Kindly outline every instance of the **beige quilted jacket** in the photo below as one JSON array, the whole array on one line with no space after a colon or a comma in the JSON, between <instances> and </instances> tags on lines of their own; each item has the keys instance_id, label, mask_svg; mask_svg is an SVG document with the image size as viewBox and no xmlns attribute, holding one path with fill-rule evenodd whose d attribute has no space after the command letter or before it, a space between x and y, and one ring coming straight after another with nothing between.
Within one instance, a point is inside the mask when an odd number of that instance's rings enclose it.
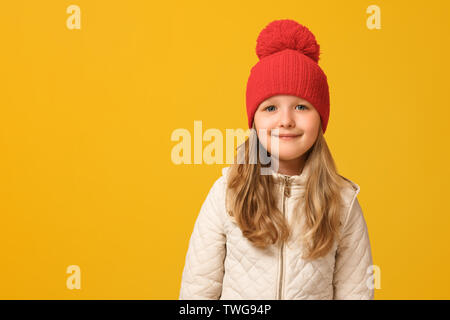
<instances>
[{"instance_id":1,"label":"beige quilted jacket","mask_svg":"<svg viewBox=\"0 0 450 320\"><path fill-rule=\"evenodd\" d=\"M234 299L258 300L287 299L374 299L373 276L371 271L372 257L367 226L357 196L360 190L359 186L348 179L349 186L342 190L345 205L343 219L343 235L326 256L309 262L301 259L301 249L296 240L298 236L298 228L293 230L293 235L288 242L282 245L272 245L265 249L257 249L243 236L233 217L229 216L225 208L227 174L230 167L224 167L220 178L216 180L209 192L200 210L191 235L183 269L179 299L217 299L221 300ZM291 226L295 217L300 215L299 202L310 166L306 165L300 175L288 176L271 170L278 190L278 204Z\"/></svg>"}]
</instances>

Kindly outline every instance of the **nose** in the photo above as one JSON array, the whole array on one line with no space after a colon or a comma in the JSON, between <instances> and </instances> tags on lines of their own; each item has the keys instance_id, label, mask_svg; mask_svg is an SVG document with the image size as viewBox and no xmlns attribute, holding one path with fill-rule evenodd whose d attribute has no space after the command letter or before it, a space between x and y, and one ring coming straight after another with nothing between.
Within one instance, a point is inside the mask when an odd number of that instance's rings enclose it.
<instances>
[{"instance_id":1,"label":"nose","mask_svg":"<svg viewBox=\"0 0 450 320\"><path fill-rule=\"evenodd\" d=\"M295 126L295 123L293 115L291 112L290 108L284 108L280 113L279 126L282 127L290 128Z\"/></svg>"}]
</instances>

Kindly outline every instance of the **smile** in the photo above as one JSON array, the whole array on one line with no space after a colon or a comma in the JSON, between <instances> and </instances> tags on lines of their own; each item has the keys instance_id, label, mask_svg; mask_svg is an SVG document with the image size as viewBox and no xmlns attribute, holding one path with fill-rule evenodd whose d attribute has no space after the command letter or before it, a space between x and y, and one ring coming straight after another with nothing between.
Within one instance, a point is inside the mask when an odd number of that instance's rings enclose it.
<instances>
[{"instance_id":1,"label":"smile","mask_svg":"<svg viewBox=\"0 0 450 320\"><path fill-rule=\"evenodd\" d=\"M282 140L293 140L299 137L301 136L299 135L291 136L293 135L285 136L278 136L274 135L273 137L278 138Z\"/></svg>"}]
</instances>

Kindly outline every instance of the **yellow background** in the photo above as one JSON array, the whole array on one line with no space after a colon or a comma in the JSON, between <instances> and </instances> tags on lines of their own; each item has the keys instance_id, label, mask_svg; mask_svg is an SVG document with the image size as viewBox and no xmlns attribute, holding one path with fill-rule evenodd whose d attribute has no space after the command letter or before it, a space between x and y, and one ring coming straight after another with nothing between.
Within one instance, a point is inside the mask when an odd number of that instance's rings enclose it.
<instances>
[{"instance_id":1,"label":"yellow background","mask_svg":"<svg viewBox=\"0 0 450 320\"><path fill-rule=\"evenodd\" d=\"M30 1L3 2L0 16L1 54L0 117L0 253L0 299L177 299L188 241L199 210L210 188L226 164L174 165L171 160L171 150L176 143L169 139L176 128L186 128L193 134L194 120L202 120L203 129L247 129L245 106L245 88L250 69L258 60L255 53L256 38L263 27L275 19L290 18L304 24L316 35L322 54L319 63L328 76L331 98L330 121L325 135L341 173L361 186L359 197L368 226L374 261L381 269L381 288L374 291L376 299L450 299L449 158L449 103L448 98L450 1L171 1ZM368 30L366 8L373 3L381 8L381 30ZM66 9L72 3L81 8L81 30L68 30ZM70 264L81 267L81 290L68 290L66 269Z\"/></svg>"}]
</instances>

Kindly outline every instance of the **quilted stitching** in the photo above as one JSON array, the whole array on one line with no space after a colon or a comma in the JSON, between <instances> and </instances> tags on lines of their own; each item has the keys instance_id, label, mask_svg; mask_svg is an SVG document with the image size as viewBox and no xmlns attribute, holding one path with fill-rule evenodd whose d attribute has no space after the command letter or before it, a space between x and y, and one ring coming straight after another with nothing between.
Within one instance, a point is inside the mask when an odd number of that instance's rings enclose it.
<instances>
[{"instance_id":1,"label":"quilted stitching","mask_svg":"<svg viewBox=\"0 0 450 320\"><path fill-rule=\"evenodd\" d=\"M226 186L226 178L229 166L222 169L223 174L212 186L200 210L190 239L183 272L179 299L275 299L278 279L279 246L272 245L264 249L255 248L244 236L232 217L227 214L225 206ZM372 263L371 249L367 227L357 196L360 189L358 185L345 178L351 185L341 192L346 201L342 237L336 241L332 249L327 255L313 261L305 261L301 259L302 249L299 244L300 229L294 228L292 237L285 247L284 264L283 299L373 299L374 295L373 289L369 289L366 284L369 275L365 272ZM300 198L304 190L302 184L306 176L295 176L291 190L291 197L286 198L286 212L289 224L299 217L301 222ZM277 202L281 209L281 184ZM281 175L277 174L273 176L280 182Z\"/></svg>"},{"instance_id":2,"label":"quilted stitching","mask_svg":"<svg viewBox=\"0 0 450 320\"><path fill-rule=\"evenodd\" d=\"M372 260L371 249L367 227L356 193L352 202L344 229L343 235L340 241L339 247L336 253L336 266L333 280L334 292L334 299L374 299L374 290L368 288L367 284L369 277L373 275L367 273L367 268L373 264Z\"/></svg>"}]
</instances>

